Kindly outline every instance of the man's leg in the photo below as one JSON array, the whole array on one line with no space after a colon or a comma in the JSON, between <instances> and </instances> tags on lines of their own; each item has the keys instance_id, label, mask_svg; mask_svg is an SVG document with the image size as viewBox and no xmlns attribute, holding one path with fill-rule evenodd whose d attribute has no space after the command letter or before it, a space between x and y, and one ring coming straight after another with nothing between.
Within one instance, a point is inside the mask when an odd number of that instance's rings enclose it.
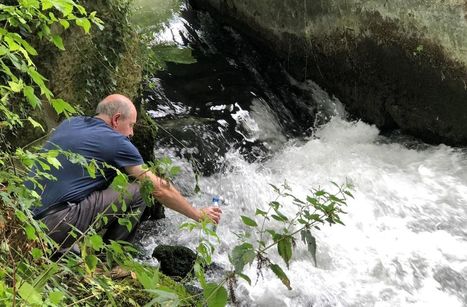
<instances>
[{"instance_id":1,"label":"man's leg","mask_svg":"<svg viewBox=\"0 0 467 307\"><path fill-rule=\"evenodd\" d=\"M127 191L123 196L109 187L108 189L94 192L81 202L73 205L66 209L47 216L43 220L48 227L50 237L59 244L63 243L63 247L68 247L72 245L76 239L67 234L75 227L80 233L85 232L94 221L99 214L107 215L108 223L103 227L107 229L104 235L104 240L130 240L136 229L145 206L139 191L139 187L138 183L128 184ZM133 223L131 232L128 231L126 226L118 224L118 218L130 213L129 220ZM125 206L127 211L122 211Z\"/></svg>"}]
</instances>

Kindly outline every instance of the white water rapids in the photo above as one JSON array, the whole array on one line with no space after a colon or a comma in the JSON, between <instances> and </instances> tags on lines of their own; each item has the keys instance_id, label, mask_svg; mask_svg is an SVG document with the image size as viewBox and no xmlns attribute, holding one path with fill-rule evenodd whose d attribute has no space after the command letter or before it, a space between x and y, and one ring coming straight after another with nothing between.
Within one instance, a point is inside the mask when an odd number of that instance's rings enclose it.
<instances>
[{"instance_id":1,"label":"white water rapids","mask_svg":"<svg viewBox=\"0 0 467 307\"><path fill-rule=\"evenodd\" d=\"M266 270L256 283L256 264L246 268L246 273L253 281L252 286L240 279L236 291L237 297L242 306L467 306L467 156L462 150L444 146L418 146L419 149L412 149L380 135L377 128L361 122L353 122L334 116L329 122L318 128L313 138L303 141L289 141L269 159L261 163L247 163L238 152L230 151L225 158L225 172L201 180L201 188L208 194L220 194L224 200L222 221L217 230L222 241L213 259L227 270L231 268L227 255L238 242L234 234L248 229L240 221L240 215L254 216L255 208L265 209L275 196L269 184L281 185L286 180L298 198L304 199L312 186L332 190L331 180L341 184L347 180L354 184L354 199L348 199L347 214L341 217L346 226L323 226L320 231L314 231L318 246L317 258L318 266L314 266L307 248L300 240L294 250L289 270L274 250L271 260L282 266L291 281L292 290L288 290L271 271ZM163 233L143 240L149 251L158 243L180 244L195 248L196 235L185 233L177 237L177 224L185 220L179 215L167 212L171 222L165 221ZM259 117L271 120L272 116L253 108L249 118L255 120L257 125L262 122ZM203 203L208 197L190 198L195 203ZM293 214L293 205L283 209L289 216ZM267 127L279 127L268 123ZM281 139L280 131L276 131Z\"/></svg>"}]
</instances>

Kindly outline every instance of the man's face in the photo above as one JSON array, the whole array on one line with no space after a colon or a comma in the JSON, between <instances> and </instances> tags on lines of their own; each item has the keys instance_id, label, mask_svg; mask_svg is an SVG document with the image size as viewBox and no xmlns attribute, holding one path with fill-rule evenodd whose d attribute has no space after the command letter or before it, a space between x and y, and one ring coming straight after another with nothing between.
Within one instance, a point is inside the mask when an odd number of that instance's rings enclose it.
<instances>
[{"instance_id":1,"label":"man's face","mask_svg":"<svg viewBox=\"0 0 467 307\"><path fill-rule=\"evenodd\" d=\"M119 113L115 114L113 120L114 120L114 124L113 126L116 131L127 137L132 137L134 132L133 129L137 119L137 113L135 108L133 107L131 110L130 115L126 117L121 117L123 116Z\"/></svg>"}]
</instances>

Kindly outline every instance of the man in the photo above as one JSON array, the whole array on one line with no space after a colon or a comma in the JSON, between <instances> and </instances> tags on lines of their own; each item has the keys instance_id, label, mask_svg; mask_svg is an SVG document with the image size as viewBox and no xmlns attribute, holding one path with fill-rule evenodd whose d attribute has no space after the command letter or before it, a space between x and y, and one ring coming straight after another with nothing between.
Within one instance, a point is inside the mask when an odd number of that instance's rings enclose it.
<instances>
[{"instance_id":1,"label":"man","mask_svg":"<svg viewBox=\"0 0 467 307\"><path fill-rule=\"evenodd\" d=\"M116 174L115 170L104 167L104 175L96 171L96 178L92 178L82 166L71 162L61 154L58 158L62 166L58 169L52 168L51 173L57 180L42 180L41 184L45 187L41 196L42 206L33 210L36 219L41 219L48 226L50 238L65 247L71 246L75 240L68 232L73 229L83 232L87 230L99 214L104 213L108 218L104 240L130 240L145 208L137 183L128 184L127 191L122 195L109 186ZM218 224L222 211L217 207L209 207L201 209L194 208L170 183L160 178L151 172L143 169L143 160L139 152L128 138L132 136L137 117L137 111L131 100L122 95L114 94L107 97L98 104L95 117L74 117L66 120L60 124L45 145L43 150L60 149L82 155L89 161L93 159L102 167L105 162L139 180L149 179L154 187L153 196L163 205L197 221L206 216ZM127 212L131 212L133 228L130 234L125 225L118 224L118 217L122 215L125 207Z\"/></svg>"}]
</instances>

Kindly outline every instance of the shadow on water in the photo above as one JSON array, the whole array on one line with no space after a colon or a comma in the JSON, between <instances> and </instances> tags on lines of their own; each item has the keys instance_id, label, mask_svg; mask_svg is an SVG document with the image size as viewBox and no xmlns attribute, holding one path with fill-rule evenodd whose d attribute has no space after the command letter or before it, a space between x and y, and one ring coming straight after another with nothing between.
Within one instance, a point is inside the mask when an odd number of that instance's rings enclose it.
<instances>
[{"instance_id":1,"label":"shadow on water","mask_svg":"<svg viewBox=\"0 0 467 307\"><path fill-rule=\"evenodd\" d=\"M200 172L206 176L222 170L222 158L228 150L237 149L250 162L264 159L284 144L289 138L309 135L314 124L318 108L311 91L302 87L290 77L275 58L240 36L237 32L214 21L209 15L185 8L166 30L172 38L172 43L192 48L192 53L197 62L189 65L168 63L166 71L158 72L154 77L155 87L144 92L149 112L162 128L159 132L157 147L172 148L178 156L193 157L200 163Z\"/></svg>"}]
</instances>

